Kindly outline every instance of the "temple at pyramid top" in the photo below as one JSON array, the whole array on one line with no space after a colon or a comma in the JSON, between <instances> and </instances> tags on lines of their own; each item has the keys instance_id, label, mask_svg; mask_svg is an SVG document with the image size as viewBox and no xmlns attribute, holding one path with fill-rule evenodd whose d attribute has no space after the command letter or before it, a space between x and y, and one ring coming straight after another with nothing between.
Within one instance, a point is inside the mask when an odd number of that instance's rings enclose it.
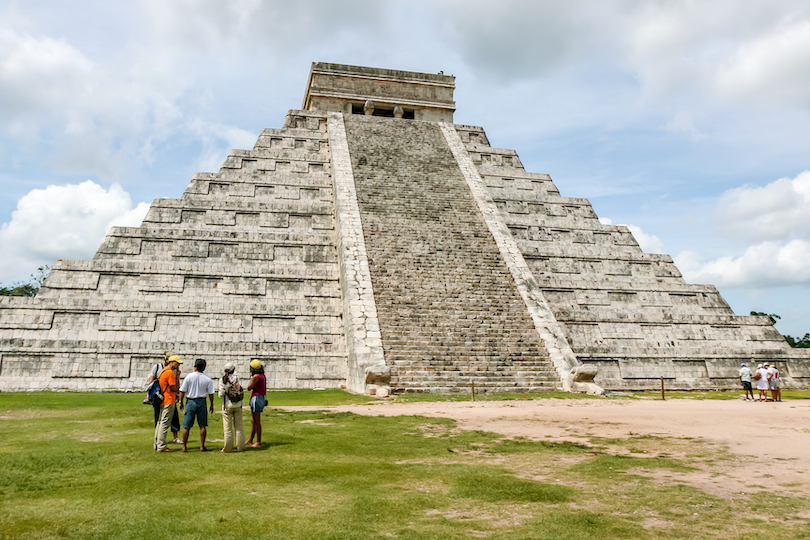
<instances>
[{"instance_id":1,"label":"temple at pyramid top","mask_svg":"<svg viewBox=\"0 0 810 540\"><path fill-rule=\"evenodd\" d=\"M455 86L455 77L442 74L434 74L316 62L311 67L302 109L314 111L337 112L430 121L452 122L455 109L453 94Z\"/></svg>"}]
</instances>

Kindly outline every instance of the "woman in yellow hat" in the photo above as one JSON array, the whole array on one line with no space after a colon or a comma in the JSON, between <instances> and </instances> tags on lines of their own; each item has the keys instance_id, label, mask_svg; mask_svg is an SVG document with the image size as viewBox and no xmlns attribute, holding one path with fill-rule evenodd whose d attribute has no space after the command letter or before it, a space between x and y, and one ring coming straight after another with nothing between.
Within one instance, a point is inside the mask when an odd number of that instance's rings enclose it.
<instances>
[{"instance_id":1,"label":"woman in yellow hat","mask_svg":"<svg viewBox=\"0 0 810 540\"><path fill-rule=\"evenodd\" d=\"M252 415L252 428L250 437L247 444L254 448L260 447L262 438L261 413L266 405L266 379L261 361L257 359L253 359L250 364L250 368L251 378L249 383L247 389L252 391L250 402L250 407ZM257 441L254 443L254 435Z\"/></svg>"}]
</instances>

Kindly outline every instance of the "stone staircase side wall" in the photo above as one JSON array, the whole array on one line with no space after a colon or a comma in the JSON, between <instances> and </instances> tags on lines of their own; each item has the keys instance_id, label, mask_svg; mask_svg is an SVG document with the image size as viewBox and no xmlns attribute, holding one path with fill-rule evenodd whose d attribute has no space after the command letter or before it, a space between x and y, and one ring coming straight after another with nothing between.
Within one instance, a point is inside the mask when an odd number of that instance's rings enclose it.
<instances>
[{"instance_id":1,"label":"stone staircase side wall","mask_svg":"<svg viewBox=\"0 0 810 540\"><path fill-rule=\"evenodd\" d=\"M347 388L352 392L367 393L367 369L372 371L376 368L386 368L366 249L342 113L328 113L328 133L332 157L333 178L337 232L338 261L340 268L340 280L343 302L343 315L348 355Z\"/></svg>"},{"instance_id":2,"label":"stone staircase side wall","mask_svg":"<svg viewBox=\"0 0 810 540\"><path fill-rule=\"evenodd\" d=\"M487 189L454 126L447 123L439 123L440 128L479 208L508 268L514 279L518 290L525 303L536 328L542 339L559 376L562 387L565 391L572 391L570 376L571 370L581 365L568 344L563 326L557 322L537 283L493 200L489 195ZM601 393L601 389L592 387L591 392Z\"/></svg>"},{"instance_id":3,"label":"stone staircase side wall","mask_svg":"<svg viewBox=\"0 0 810 540\"><path fill-rule=\"evenodd\" d=\"M346 114L344 119L380 325L386 364L391 368L391 388L405 392L469 392L472 385L481 392L518 392L552 390L562 385L510 272L437 123Z\"/></svg>"}]
</instances>

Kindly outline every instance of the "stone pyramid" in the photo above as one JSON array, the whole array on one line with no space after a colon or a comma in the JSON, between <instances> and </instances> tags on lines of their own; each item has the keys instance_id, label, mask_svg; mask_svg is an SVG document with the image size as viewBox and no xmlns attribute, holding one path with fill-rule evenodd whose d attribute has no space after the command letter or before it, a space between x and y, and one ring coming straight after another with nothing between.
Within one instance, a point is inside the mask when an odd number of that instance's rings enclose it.
<instances>
[{"instance_id":1,"label":"stone pyramid","mask_svg":"<svg viewBox=\"0 0 810 540\"><path fill-rule=\"evenodd\" d=\"M713 286L686 284L669 256L643 253L627 228L601 224L587 200L562 197L548 175L525 172L515 151L491 148L483 128L453 124L455 80L450 76L318 63L311 70L302 110L290 110L281 129L264 129L252 150L233 150L218 173L197 173L180 199L156 199L140 228L113 227L91 261L58 261L35 298L0 298L0 390L139 390L150 367L169 349L187 358L205 357L213 375L227 362L235 362L243 374L252 357L264 361L270 386L278 388L342 387L358 393L506 391L641 389L658 387L663 376L669 388L734 387L740 361L775 361L788 385L810 384L810 358L806 351L791 349L766 317L737 317Z\"/></svg>"}]
</instances>

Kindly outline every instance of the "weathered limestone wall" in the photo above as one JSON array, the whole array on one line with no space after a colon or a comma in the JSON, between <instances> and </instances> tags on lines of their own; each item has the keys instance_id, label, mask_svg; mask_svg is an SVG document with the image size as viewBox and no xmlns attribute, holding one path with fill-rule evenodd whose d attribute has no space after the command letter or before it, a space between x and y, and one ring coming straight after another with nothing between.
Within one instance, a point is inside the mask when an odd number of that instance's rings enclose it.
<instances>
[{"instance_id":1,"label":"weathered limestone wall","mask_svg":"<svg viewBox=\"0 0 810 540\"><path fill-rule=\"evenodd\" d=\"M112 229L92 261L59 261L35 298L0 298L0 389L139 389L143 384L150 365L159 360L165 350L174 350L185 358L204 357L215 375L226 362L235 361L244 375L251 357L263 359L270 387L337 387L346 383L347 363L335 226L335 209L326 115L299 111L290 113L282 130L263 130L254 149L233 151L219 173L197 173L181 199L156 199L141 227Z\"/></svg>"},{"instance_id":2,"label":"weathered limestone wall","mask_svg":"<svg viewBox=\"0 0 810 540\"><path fill-rule=\"evenodd\" d=\"M810 384L810 359L805 351L790 348L766 317L736 316L713 286L687 284L668 255L644 254L627 228L601 224L587 199L563 198L547 174L526 173L515 151L492 148L480 127L456 126L484 181L558 321L564 324L573 352L582 363L599 367L595 382L606 388L640 389L657 387L663 375L669 387L686 388L732 387L738 384L739 362L776 362L787 384Z\"/></svg>"},{"instance_id":3,"label":"weathered limestone wall","mask_svg":"<svg viewBox=\"0 0 810 540\"><path fill-rule=\"evenodd\" d=\"M468 392L472 382L481 391L523 391L559 388L560 382L512 277L437 124L347 114L345 123L386 360L391 369L391 388L413 392Z\"/></svg>"},{"instance_id":4,"label":"weathered limestone wall","mask_svg":"<svg viewBox=\"0 0 810 540\"><path fill-rule=\"evenodd\" d=\"M453 76L402 71L386 69L316 62L312 65L302 108L306 110L327 112L352 113L352 105L363 105L366 101L370 101L381 107L392 109L397 106L409 109L417 120L433 122L452 122L455 109L453 94L455 85Z\"/></svg>"}]
</instances>

